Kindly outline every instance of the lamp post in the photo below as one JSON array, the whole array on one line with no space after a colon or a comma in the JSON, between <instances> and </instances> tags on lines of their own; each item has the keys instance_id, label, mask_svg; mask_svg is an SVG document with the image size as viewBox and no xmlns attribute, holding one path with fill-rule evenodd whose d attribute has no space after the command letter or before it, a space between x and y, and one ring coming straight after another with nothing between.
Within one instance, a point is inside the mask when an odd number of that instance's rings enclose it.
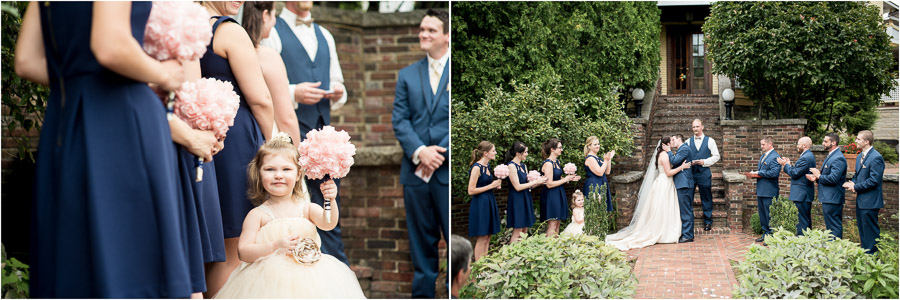
<instances>
[{"instance_id":1,"label":"lamp post","mask_svg":"<svg viewBox=\"0 0 900 300\"><path fill-rule=\"evenodd\" d=\"M729 88L730 89L726 89L722 92L722 96L726 110L726 120L732 120L732 108L734 104L734 92L733 90Z\"/></svg>"},{"instance_id":2,"label":"lamp post","mask_svg":"<svg viewBox=\"0 0 900 300\"><path fill-rule=\"evenodd\" d=\"M636 88L632 91L632 95L636 109L636 117L639 118L641 117L641 110L643 99L645 95L644 91L640 88Z\"/></svg>"}]
</instances>

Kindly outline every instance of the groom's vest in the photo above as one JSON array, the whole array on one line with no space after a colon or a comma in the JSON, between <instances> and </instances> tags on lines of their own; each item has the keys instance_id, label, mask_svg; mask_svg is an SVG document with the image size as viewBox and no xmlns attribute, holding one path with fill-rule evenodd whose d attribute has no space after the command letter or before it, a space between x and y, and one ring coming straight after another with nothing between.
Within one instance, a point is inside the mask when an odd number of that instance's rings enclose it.
<instances>
[{"instance_id":1,"label":"groom's vest","mask_svg":"<svg viewBox=\"0 0 900 300\"><path fill-rule=\"evenodd\" d=\"M694 160L710 158L711 154L708 145L709 136L704 135L704 137L700 146L700 151L696 148L694 135L690 137L689 148L691 152L691 155ZM697 165L691 166L694 177L695 185L707 186L711 185L711 173L710 168Z\"/></svg>"},{"instance_id":2,"label":"groom's vest","mask_svg":"<svg viewBox=\"0 0 900 300\"><path fill-rule=\"evenodd\" d=\"M318 24L313 24L318 44L315 60L311 60L307 52L290 27L282 18L278 16L275 27L282 42L281 55L285 65L290 85L305 82L321 82L320 89L326 90L330 89L330 50ZM325 97L320 102L310 105L300 103L296 112L299 122L309 128L318 128L318 122L321 117L324 125L330 124L330 101Z\"/></svg>"}]
</instances>

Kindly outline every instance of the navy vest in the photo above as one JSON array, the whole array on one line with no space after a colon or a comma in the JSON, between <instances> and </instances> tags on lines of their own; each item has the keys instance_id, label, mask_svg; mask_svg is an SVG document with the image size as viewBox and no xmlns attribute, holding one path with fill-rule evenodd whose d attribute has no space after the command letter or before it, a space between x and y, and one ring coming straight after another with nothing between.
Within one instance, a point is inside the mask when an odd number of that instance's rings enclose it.
<instances>
[{"instance_id":1,"label":"navy vest","mask_svg":"<svg viewBox=\"0 0 900 300\"><path fill-rule=\"evenodd\" d=\"M306 82L321 82L320 89L327 90L331 88L330 81L330 50L318 24L313 24L318 44L318 48L314 62L309 56L307 52L286 21L279 16L276 20L275 28L279 35L282 45L281 55L285 65L290 85ZM325 97L319 102L313 105L299 104L296 114L301 125L301 131L304 127L314 129L330 124L330 100ZM295 95L291 95L292 100ZM306 132L301 133L305 136Z\"/></svg>"},{"instance_id":2,"label":"navy vest","mask_svg":"<svg viewBox=\"0 0 900 300\"><path fill-rule=\"evenodd\" d=\"M697 150L694 136L690 136L689 147L692 157L694 160L710 158L711 154L708 144L709 136L704 136L703 140L700 146L700 150ZM711 173L709 168L706 168L699 165L695 165L691 167L693 172L696 184L704 185L708 185L711 181Z\"/></svg>"}]
</instances>

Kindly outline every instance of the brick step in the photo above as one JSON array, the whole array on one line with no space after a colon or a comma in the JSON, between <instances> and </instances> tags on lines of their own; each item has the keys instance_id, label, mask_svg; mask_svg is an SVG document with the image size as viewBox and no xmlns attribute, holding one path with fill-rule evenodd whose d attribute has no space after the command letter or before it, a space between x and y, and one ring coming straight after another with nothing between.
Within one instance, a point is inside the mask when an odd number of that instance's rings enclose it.
<instances>
[{"instance_id":1,"label":"brick step","mask_svg":"<svg viewBox=\"0 0 900 300\"><path fill-rule=\"evenodd\" d=\"M715 224L710 231L705 231L703 227L699 227L695 226L694 230L695 236L700 235L718 235L731 234L731 230L728 226L723 226L723 224L713 223Z\"/></svg>"},{"instance_id":2,"label":"brick step","mask_svg":"<svg viewBox=\"0 0 900 300\"><path fill-rule=\"evenodd\" d=\"M715 206L714 206L712 214L713 214L713 222L716 223L718 219L721 219L724 223L724 221L728 216L728 212L723 210L717 210ZM702 222L703 217L702 208L702 207L698 209L698 208L695 204L694 209L694 213L695 221L698 220Z\"/></svg>"},{"instance_id":3,"label":"brick step","mask_svg":"<svg viewBox=\"0 0 900 300\"><path fill-rule=\"evenodd\" d=\"M718 110L714 111L704 108L691 109L678 107L680 108L671 108L674 109L678 109L678 111L671 110L667 111L658 111L652 115L653 117L660 118L667 118L671 121L672 119L676 120L683 119L687 119L692 120L698 118L702 120L719 119L719 114ZM690 111L690 113L686 115L686 111Z\"/></svg>"},{"instance_id":4,"label":"brick step","mask_svg":"<svg viewBox=\"0 0 900 300\"><path fill-rule=\"evenodd\" d=\"M657 102L655 100L654 105L660 104L681 103L693 103L714 105L718 105L718 97L660 97Z\"/></svg>"}]
</instances>

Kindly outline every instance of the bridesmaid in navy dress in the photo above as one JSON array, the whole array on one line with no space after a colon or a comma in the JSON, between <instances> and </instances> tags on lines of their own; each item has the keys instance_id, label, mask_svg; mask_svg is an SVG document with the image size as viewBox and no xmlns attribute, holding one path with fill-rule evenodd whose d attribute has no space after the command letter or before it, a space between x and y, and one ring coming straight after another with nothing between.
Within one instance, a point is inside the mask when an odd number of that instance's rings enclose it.
<instances>
[{"instance_id":1,"label":"bridesmaid in navy dress","mask_svg":"<svg viewBox=\"0 0 900 300\"><path fill-rule=\"evenodd\" d=\"M472 157L470 171L470 179L468 185L468 194L472 196L469 212L469 236L477 237L474 252L474 260L477 260L487 252L491 235L500 231L500 219L495 197L493 190L501 185L501 179L494 180L491 174L489 161L496 158L496 150L493 144L483 140L472 152Z\"/></svg>"},{"instance_id":2,"label":"bridesmaid in navy dress","mask_svg":"<svg viewBox=\"0 0 900 300\"><path fill-rule=\"evenodd\" d=\"M603 162L610 162L616 152L613 151L607 152L602 161L597 155L600 148L598 137L592 136L587 138L585 145L584 152L586 156L584 164L586 172L586 179L582 191L589 196L594 186L599 194L601 190L601 186L606 185L605 198L606 199L607 211L613 211L613 204L607 175L609 175L611 170L611 164Z\"/></svg>"},{"instance_id":3,"label":"bridesmaid in navy dress","mask_svg":"<svg viewBox=\"0 0 900 300\"><path fill-rule=\"evenodd\" d=\"M159 62L145 54L141 48L145 24L151 8L151 2L46 2L39 5L33 1L27 9L16 47L16 74L28 80L49 85L51 91L41 134L37 164L31 246L31 296L37 298L185 298L190 296L195 283L190 274L185 222L184 203L180 193L173 134L166 119L164 107L147 82L169 91L178 88L183 80L183 68L175 61Z\"/></svg>"},{"instance_id":4,"label":"bridesmaid in navy dress","mask_svg":"<svg viewBox=\"0 0 900 300\"><path fill-rule=\"evenodd\" d=\"M514 228L510 242L510 244L516 243L520 238L520 234L527 231L535 222L531 192L531 188L546 182L546 177L542 177L538 180L528 182L527 177L527 169L524 163L525 158L528 156L528 148L521 141L515 141L507 152L504 160L509 170L509 177L510 185L508 193L507 210L507 227Z\"/></svg>"},{"instance_id":5,"label":"bridesmaid in navy dress","mask_svg":"<svg viewBox=\"0 0 900 300\"><path fill-rule=\"evenodd\" d=\"M562 176L563 171L558 160L559 155L561 155L563 150L563 145L557 138L551 138L542 145L543 154L544 160L541 167L544 177L548 178L541 195L541 221L549 221L546 233L549 236L556 236L559 231L560 221L568 219L568 211L569 207L567 201L564 188L564 184L572 181L576 181L580 178L576 175L570 175Z\"/></svg>"},{"instance_id":6,"label":"bridesmaid in navy dress","mask_svg":"<svg viewBox=\"0 0 900 300\"><path fill-rule=\"evenodd\" d=\"M206 54L200 59L202 76L231 82L241 101L233 126L229 130L224 142L224 148L216 156L215 165L224 231L226 261L210 263L207 269L207 279L208 289L205 294L208 298L214 296L240 262L237 256L237 246L244 219L252 207L247 195L247 166L272 131L274 122L272 99L262 73L254 46L246 31L233 19L226 16L236 15L243 2L204 1L203 5L213 17L210 21L212 25L213 37Z\"/></svg>"}]
</instances>

